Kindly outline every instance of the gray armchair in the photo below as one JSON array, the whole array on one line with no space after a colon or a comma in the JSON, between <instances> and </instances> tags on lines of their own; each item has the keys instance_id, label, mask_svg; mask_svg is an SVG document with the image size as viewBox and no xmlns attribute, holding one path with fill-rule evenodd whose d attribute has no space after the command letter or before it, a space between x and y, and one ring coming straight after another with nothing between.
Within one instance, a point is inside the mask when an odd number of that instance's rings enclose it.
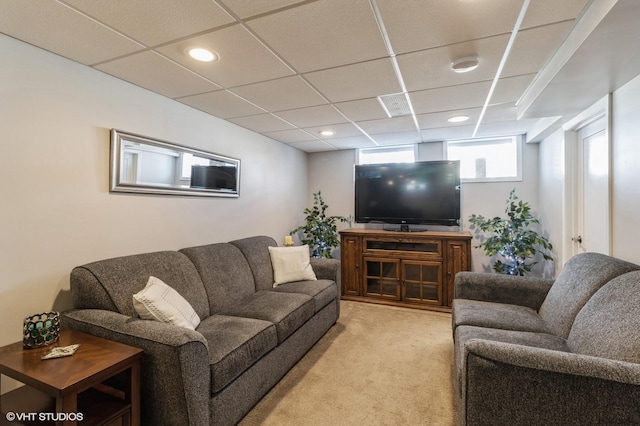
<instances>
[{"instance_id":1,"label":"gray armchair","mask_svg":"<svg viewBox=\"0 0 640 426\"><path fill-rule=\"evenodd\" d=\"M457 274L455 282L455 299L452 307L455 354L455 372L458 389L459 417L462 424L475 425L533 425L640 424L640 289L640 266L600 254L586 253L571 258L555 281L539 279L467 272Z\"/></svg>"}]
</instances>

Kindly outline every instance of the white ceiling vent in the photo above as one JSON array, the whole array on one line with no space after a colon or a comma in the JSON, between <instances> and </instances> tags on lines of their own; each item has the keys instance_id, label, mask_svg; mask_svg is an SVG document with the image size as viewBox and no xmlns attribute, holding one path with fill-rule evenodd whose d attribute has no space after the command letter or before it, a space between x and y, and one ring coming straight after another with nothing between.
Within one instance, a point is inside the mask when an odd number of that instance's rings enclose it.
<instances>
[{"instance_id":1,"label":"white ceiling vent","mask_svg":"<svg viewBox=\"0 0 640 426\"><path fill-rule=\"evenodd\" d=\"M411 115L412 113L406 93L395 93L397 94L382 95L377 97L380 103L389 117L396 117L400 116Z\"/></svg>"}]
</instances>

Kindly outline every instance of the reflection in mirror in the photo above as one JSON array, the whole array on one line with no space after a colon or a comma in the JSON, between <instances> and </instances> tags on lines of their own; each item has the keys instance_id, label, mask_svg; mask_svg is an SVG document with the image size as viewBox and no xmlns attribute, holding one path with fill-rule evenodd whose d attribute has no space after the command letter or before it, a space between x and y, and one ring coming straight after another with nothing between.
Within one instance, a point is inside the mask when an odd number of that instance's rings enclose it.
<instances>
[{"instance_id":1,"label":"reflection in mirror","mask_svg":"<svg viewBox=\"0 0 640 426\"><path fill-rule=\"evenodd\" d=\"M145 193L231 197L239 197L240 160L203 151L127 133L112 129L111 134L111 191Z\"/></svg>"}]
</instances>

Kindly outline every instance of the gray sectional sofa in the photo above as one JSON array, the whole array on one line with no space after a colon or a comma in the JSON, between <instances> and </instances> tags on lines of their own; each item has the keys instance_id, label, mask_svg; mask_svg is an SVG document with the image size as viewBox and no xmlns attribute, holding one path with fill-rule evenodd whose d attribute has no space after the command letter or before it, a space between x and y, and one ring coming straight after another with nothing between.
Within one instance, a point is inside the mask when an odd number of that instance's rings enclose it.
<instances>
[{"instance_id":1,"label":"gray sectional sofa","mask_svg":"<svg viewBox=\"0 0 640 426\"><path fill-rule=\"evenodd\" d=\"M640 425L640 266L600 254L584 253L574 257L568 261L555 281L534 278L463 272L455 277L455 297L452 307L455 361L455 374L459 392L459 418L463 425Z\"/></svg>"},{"instance_id":2,"label":"gray sectional sofa","mask_svg":"<svg viewBox=\"0 0 640 426\"><path fill-rule=\"evenodd\" d=\"M271 237L257 236L224 243L108 259L73 268L71 275L71 291L74 309L63 314L63 326L144 349L142 367L142 423L148 425L224 425L237 423L335 323L339 316L339 262L331 259L311 259L311 265L318 279L288 283L273 288L274 278L268 246L278 246ZM191 304L202 321L195 330L161 322L139 319L132 302L132 295L144 288L149 275L156 277L169 285Z\"/></svg>"}]
</instances>

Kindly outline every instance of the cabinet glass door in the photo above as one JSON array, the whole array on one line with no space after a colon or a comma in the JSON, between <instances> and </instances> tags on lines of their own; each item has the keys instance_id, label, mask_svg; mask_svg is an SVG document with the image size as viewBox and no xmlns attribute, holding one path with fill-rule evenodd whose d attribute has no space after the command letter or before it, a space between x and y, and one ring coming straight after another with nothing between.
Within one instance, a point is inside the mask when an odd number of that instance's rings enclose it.
<instances>
[{"instance_id":1,"label":"cabinet glass door","mask_svg":"<svg viewBox=\"0 0 640 426\"><path fill-rule=\"evenodd\" d=\"M416 261L404 261L402 264L402 296L403 300L442 305L443 300L442 288L441 286L442 262Z\"/></svg>"},{"instance_id":2,"label":"cabinet glass door","mask_svg":"<svg viewBox=\"0 0 640 426\"><path fill-rule=\"evenodd\" d=\"M374 296L399 300L400 298L400 274L399 267L400 261L393 259L365 258L365 269L364 273L365 291L365 296Z\"/></svg>"}]
</instances>

